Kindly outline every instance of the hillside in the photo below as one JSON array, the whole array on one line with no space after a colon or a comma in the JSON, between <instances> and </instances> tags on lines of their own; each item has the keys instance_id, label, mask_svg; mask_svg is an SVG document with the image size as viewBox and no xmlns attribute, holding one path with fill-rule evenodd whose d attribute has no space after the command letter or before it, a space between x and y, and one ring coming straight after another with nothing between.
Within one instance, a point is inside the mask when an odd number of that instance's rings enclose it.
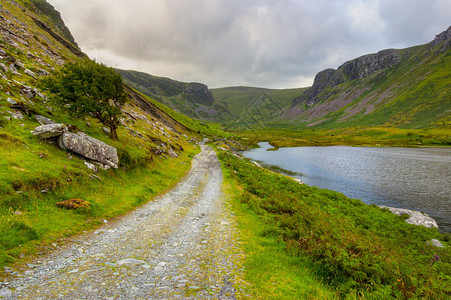
<instances>
[{"instance_id":1,"label":"hillside","mask_svg":"<svg viewBox=\"0 0 451 300\"><path fill-rule=\"evenodd\" d=\"M215 98L220 100L226 103L231 113L230 117L225 119L224 126L230 130L254 128L263 128L269 125L275 120L281 117L291 106L293 98L304 90L303 88L295 89L270 89L250 87L225 87L211 90Z\"/></svg>"},{"instance_id":2,"label":"hillside","mask_svg":"<svg viewBox=\"0 0 451 300\"><path fill-rule=\"evenodd\" d=\"M181 115L126 86L127 102L123 107L118 130L118 140L112 140L107 129L95 119L89 116L79 118L74 116L47 92L39 88L41 80L50 76L65 63L87 60L87 56L78 47L56 11L46 1L9 0L1 2L0 9L0 206L0 266L26 260L29 256L48 249L51 244L59 243L62 237L69 236L100 225L109 219L123 214L172 186L189 170L191 157L198 151L197 140L208 134L222 135L220 131L202 123ZM36 128L41 125L62 129L59 135L38 137ZM73 210L61 208L55 204L67 200L84 205L83 209ZM86 148L81 150L73 145L68 146L66 137L73 138Z\"/></svg>"},{"instance_id":3,"label":"hillside","mask_svg":"<svg viewBox=\"0 0 451 300\"><path fill-rule=\"evenodd\" d=\"M316 74L312 88L278 90L249 87L228 87L208 90L206 86L200 84L195 93L190 93L189 84L132 71L119 71L127 83L144 93L173 108L192 117L218 122L230 130L240 130L279 129L295 131L310 129L332 129L337 128L376 127L408 129L433 128L446 130L451 125L451 88L450 27L428 44L399 50L395 49L382 50L374 54L369 54L346 62L337 69L327 69ZM441 132L439 136L446 137Z\"/></svg>"},{"instance_id":4,"label":"hillside","mask_svg":"<svg viewBox=\"0 0 451 300\"><path fill-rule=\"evenodd\" d=\"M228 108L224 103L216 101L211 92L206 85L199 83L186 83L173 80L168 78L153 76L142 72L121 70L116 70L123 78L124 82L128 84L146 95L188 116L199 119L220 121L226 119L230 116L230 112Z\"/></svg>"},{"instance_id":5,"label":"hillside","mask_svg":"<svg viewBox=\"0 0 451 300\"><path fill-rule=\"evenodd\" d=\"M324 128L358 126L382 126L404 128L414 128L432 126L451 126L451 75L449 71L451 67L451 27L427 44L400 50L392 49L381 51L375 54L369 54L347 62L340 66L337 70L327 69L317 74L312 87L293 100L292 106L283 117L300 127L315 127Z\"/></svg>"}]
</instances>

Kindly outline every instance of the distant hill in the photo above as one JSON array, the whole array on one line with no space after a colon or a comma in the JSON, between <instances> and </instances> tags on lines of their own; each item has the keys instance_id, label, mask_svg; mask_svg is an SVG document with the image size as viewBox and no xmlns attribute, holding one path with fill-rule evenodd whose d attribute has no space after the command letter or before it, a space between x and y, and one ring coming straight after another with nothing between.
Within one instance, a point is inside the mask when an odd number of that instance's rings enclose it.
<instances>
[{"instance_id":1,"label":"distant hill","mask_svg":"<svg viewBox=\"0 0 451 300\"><path fill-rule=\"evenodd\" d=\"M159 77L136 71L122 70L115 70L121 75L125 83L126 83L148 96L188 116L200 119L208 120L222 121L230 117L230 112L227 106L223 103L216 101L211 92L206 85L199 83L185 83L163 77Z\"/></svg>"},{"instance_id":2,"label":"distant hill","mask_svg":"<svg viewBox=\"0 0 451 300\"><path fill-rule=\"evenodd\" d=\"M342 127L360 125L368 126L417 127L451 125L451 26L428 44L400 50L391 49L368 55L346 62L337 69L326 69L316 75L313 86L294 99L290 108L279 121L283 123L289 123L307 127Z\"/></svg>"},{"instance_id":3,"label":"distant hill","mask_svg":"<svg viewBox=\"0 0 451 300\"><path fill-rule=\"evenodd\" d=\"M231 112L231 118L226 119L226 122L222 123L226 125L226 128L233 129L260 128L270 125L274 120L278 120L292 106L292 99L304 91L306 88L290 89L272 89L249 87L225 87L211 90L215 98L227 104Z\"/></svg>"},{"instance_id":4,"label":"distant hill","mask_svg":"<svg viewBox=\"0 0 451 300\"><path fill-rule=\"evenodd\" d=\"M346 62L337 69L327 69L317 74L312 87L306 88L277 90L251 87L229 87L208 90L207 86L197 83L183 83L166 78L158 77L139 72L118 70L126 82L143 93L189 116L201 119L220 122L230 129L263 128L269 127L298 129L309 128L329 128L359 126L380 126L410 128L434 127L451 125L451 59L450 54L451 26L428 44L402 49L387 49L374 54L369 54Z\"/></svg>"}]
</instances>

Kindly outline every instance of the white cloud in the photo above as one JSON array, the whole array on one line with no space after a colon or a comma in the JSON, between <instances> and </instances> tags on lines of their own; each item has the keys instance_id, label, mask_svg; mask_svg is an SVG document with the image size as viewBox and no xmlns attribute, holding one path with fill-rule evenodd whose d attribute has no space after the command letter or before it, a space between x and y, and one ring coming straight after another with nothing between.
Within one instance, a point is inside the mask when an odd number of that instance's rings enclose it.
<instances>
[{"instance_id":1,"label":"white cloud","mask_svg":"<svg viewBox=\"0 0 451 300\"><path fill-rule=\"evenodd\" d=\"M49 0L62 14L63 18L80 46L88 55L115 67L143 71L154 75L165 76L185 81L199 81L213 87L235 85L245 85L275 87L297 87L310 85L316 73L327 67L336 67L345 61L361 55L392 47L405 47L427 42L449 26L448 19L451 14L451 1L445 0L230 0Z\"/></svg>"}]
</instances>

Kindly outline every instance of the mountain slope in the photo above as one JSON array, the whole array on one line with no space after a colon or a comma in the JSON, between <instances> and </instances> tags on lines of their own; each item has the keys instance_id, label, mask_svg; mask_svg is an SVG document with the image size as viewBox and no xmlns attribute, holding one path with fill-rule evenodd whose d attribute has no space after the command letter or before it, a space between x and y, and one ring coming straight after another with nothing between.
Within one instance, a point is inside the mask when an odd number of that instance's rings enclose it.
<instances>
[{"instance_id":1,"label":"mountain slope","mask_svg":"<svg viewBox=\"0 0 451 300\"><path fill-rule=\"evenodd\" d=\"M328 69L317 74L313 86L298 97L293 100L292 107L284 114L285 123L296 124L301 127L310 126L329 128L333 127L362 126L415 127L451 125L451 71L451 55L450 50L451 28L440 34L429 44L399 50L391 49L368 55L346 62L336 70Z\"/></svg>"},{"instance_id":2,"label":"mountain slope","mask_svg":"<svg viewBox=\"0 0 451 300\"><path fill-rule=\"evenodd\" d=\"M306 89L270 89L250 87L227 87L225 88L211 89L215 98L220 100L227 104L231 112L230 118L225 119L224 125L230 129L241 129L261 127L265 127L273 121L280 117L291 107L292 99Z\"/></svg>"},{"instance_id":3,"label":"mountain slope","mask_svg":"<svg viewBox=\"0 0 451 300\"><path fill-rule=\"evenodd\" d=\"M168 78L153 76L142 72L121 70L115 70L120 74L126 83L148 96L188 116L205 120L221 120L227 118L230 113L226 105L215 100L211 92L206 85L199 83L186 83L173 80Z\"/></svg>"},{"instance_id":4,"label":"mountain slope","mask_svg":"<svg viewBox=\"0 0 451 300\"><path fill-rule=\"evenodd\" d=\"M118 129L119 141L113 141L98 121L90 117L76 118L70 115L66 108L39 89L39 81L54 72L66 62L88 60L87 56L61 30L62 20L54 13L52 18L33 5L44 1L6 0L0 3L0 278L9 275L3 272L3 266L25 259L31 254L47 249L53 243L57 243L64 236L69 236L97 226L110 218L118 216L147 201L157 194L175 184L189 168L190 159L198 150L195 140L206 134L214 133L220 135L219 131L187 117L178 117L177 113L126 86L128 99L122 110L121 125ZM36 127L49 122L63 124L72 133L82 133L115 148L119 160L118 169L109 169L98 162L58 147L58 138L40 139L32 133ZM71 210L58 207L56 203L73 199L82 199L89 203L87 208Z\"/></svg>"}]
</instances>

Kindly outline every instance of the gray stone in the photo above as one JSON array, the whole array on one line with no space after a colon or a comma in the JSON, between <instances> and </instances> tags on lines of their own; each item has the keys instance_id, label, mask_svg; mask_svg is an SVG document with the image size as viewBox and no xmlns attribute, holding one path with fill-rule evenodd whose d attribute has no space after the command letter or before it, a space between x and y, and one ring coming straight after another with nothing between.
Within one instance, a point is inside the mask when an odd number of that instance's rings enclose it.
<instances>
[{"instance_id":1,"label":"gray stone","mask_svg":"<svg viewBox=\"0 0 451 300\"><path fill-rule=\"evenodd\" d=\"M405 221L410 224L423 226L428 227L434 227L438 228L438 225L435 220L426 214L422 212L412 210L397 208L390 207L384 206L379 206L382 208L386 208L396 215L400 215L407 214L409 215L409 218Z\"/></svg>"},{"instance_id":2,"label":"gray stone","mask_svg":"<svg viewBox=\"0 0 451 300\"><path fill-rule=\"evenodd\" d=\"M56 123L52 120L41 115L35 115L35 119L42 125L45 125L54 124Z\"/></svg>"},{"instance_id":3,"label":"gray stone","mask_svg":"<svg viewBox=\"0 0 451 300\"><path fill-rule=\"evenodd\" d=\"M24 115L19 111L12 112L10 111L6 111L15 119L17 119L22 120L24 117Z\"/></svg>"},{"instance_id":4,"label":"gray stone","mask_svg":"<svg viewBox=\"0 0 451 300\"><path fill-rule=\"evenodd\" d=\"M0 297L5 297L10 296L12 295L12 291L6 288L2 289L0 291Z\"/></svg>"},{"instance_id":5,"label":"gray stone","mask_svg":"<svg viewBox=\"0 0 451 300\"><path fill-rule=\"evenodd\" d=\"M101 141L91 137L83 133L79 132L78 134L65 132L60 136L59 141L59 145L61 148L69 150L89 159L100 162L113 168L118 168L119 161L116 148L113 147Z\"/></svg>"},{"instance_id":6,"label":"gray stone","mask_svg":"<svg viewBox=\"0 0 451 300\"><path fill-rule=\"evenodd\" d=\"M10 98L7 98L7 102L12 106L17 106L18 104L16 101Z\"/></svg>"},{"instance_id":7,"label":"gray stone","mask_svg":"<svg viewBox=\"0 0 451 300\"><path fill-rule=\"evenodd\" d=\"M98 168L93 164L86 162L84 162L85 164L88 168L89 169L95 172L95 173L98 172Z\"/></svg>"},{"instance_id":8,"label":"gray stone","mask_svg":"<svg viewBox=\"0 0 451 300\"><path fill-rule=\"evenodd\" d=\"M444 248L444 246L440 241L436 239L431 239L433 240L427 241L427 244L431 245L435 247Z\"/></svg>"},{"instance_id":9,"label":"gray stone","mask_svg":"<svg viewBox=\"0 0 451 300\"><path fill-rule=\"evenodd\" d=\"M126 259L119 260L117 263L118 265L131 264L143 264L146 262L144 261L133 258L124 258Z\"/></svg>"},{"instance_id":10,"label":"gray stone","mask_svg":"<svg viewBox=\"0 0 451 300\"><path fill-rule=\"evenodd\" d=\"M45 125L37 126L33 132L33 135L37 136L43 139L44 139L61 136L64 132L67 132L67 126L64 124L49 124Z\"/></svg>"},{"instance_id":11,"label":"gray stone","mask_svg":"<svg viewBox=\"0 0 451 300\"><path fill-rule=\"evenodd\" d=\"M32 77L34 77L37 75L35 73L28 69L26 69L25 68L24 73Z\"/></svg>"},{"instance_id":12,"label":"gray stone","mask_svg":"<svg viewBox=\"0 0 451 300\"><path fill-rule=\"evenodd\" d=\"M109 128L105 127L102 128L102 129L104 133L109 134L111 134L111 130Z\"/></svg>"}]
</instances>

